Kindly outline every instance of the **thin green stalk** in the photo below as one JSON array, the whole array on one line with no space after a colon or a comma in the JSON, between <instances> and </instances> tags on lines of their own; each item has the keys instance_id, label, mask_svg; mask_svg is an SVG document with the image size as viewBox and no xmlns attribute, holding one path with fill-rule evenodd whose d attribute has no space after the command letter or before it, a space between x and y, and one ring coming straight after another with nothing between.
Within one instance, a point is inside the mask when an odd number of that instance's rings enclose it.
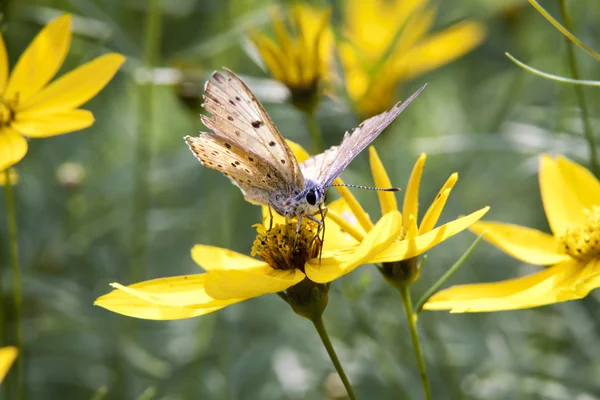
<instances>
[{"instance_id":1,"label":"thin green stalk","mask_svg":"<svg viewBox=\"0 0 600 400\"><path fill-rule=\"evenodd\" d=\"M322 134L317 121L315 109L310 111L306 111L304 112L306 119L307 126L312 143L312 150L313 154L318 154L323 151L323 147Z\"/></svg>"},{"instance_id":2,"label":"thin green stalk","mask_svg":"<svg viewBox=\"0 0 600 400\"><path fill-rule=\"evenodd\" d=\"M149 202L149 174L151 162L152 117L154 113L153 106L153 82L151 78L151 72L157 61L159 53L162 24L162 13L161 0L149 0L149 6L146 27L144 53L144 65L148 73L148 81L141 84L139 88L139 128L137 135L134 183L131 247L132 257L131 264L130 279L135 282L141 279L143 269L146 265L147 255L147 238L148 234L147 217Z\"/></svg>"},{"instance_id":3,"label":"thin green stalk","mask_svg":"<svg viewBox=\"0 0 600 400\"><path fill-rule=\"evenodd\" d=\"M324 345L328 354L346 389L348 396L351 400L356 400L355 394L346 374L345 373L332 345L326 330L321 315L312 319L312 321Z\"/></svg>"},{"instance_id":4,"label":"thin green stalk","mask_svg":"<svg viewBox=\"0 0 600 400\"><path fill-rule=\"evenodd\" d=\"M406 316L413 345L415 355L420 373L421 380L426 399L428 400L432 400L431 391L426 371L425 362L423 357L421 348L416 327L416 316L413 312L412 304L409 290L409 286L404 286L398 289L401 295Z\"/></svg>"},{"instance_id":5,"label":"thin green stalk","mask_svg":"<svg viewBox=\"0 0 600 400\"><path fill-rule=\"evenodd\" d=\"M477 245L482 239L486 232L484 232L476 238L474 242L471 245L465 252L448 270L440 279L431 286L428 290L420 299L417 303L414 313L419 314L423 307L432 295L439 291L439 290L458 270L464 264L467 259L472 253Z\"/></svg>"},{"instance_id":6,"label":"thin green stalk","mask_svg":"<svg viewBox=\"0 0 600 400\"><path fill-rule=\"evenodd\" d=\"M24 376L23 353L22 318L22 301L21 274L19 262L17 230L16 215L16 211L11 181L10 168L5 171L5 189L6 201L10 259L13 278L13 298L15 310L15 344L19 351L19 356L16 360L15 365L17 380L17 399L20 400L24 398Z\"/></svg>"},{"instance_id":7,"label":"thin green stalk","mask_svg":"<svg viewBox=\"0 0 600 400\"><path fill-rule=\"evenodd\" d=\"M589 119L589 114L588 107L585 96L584 90L581 86L578 85L574 86L576 95L582 114L582 121L584 125L584 132L589 145L591 168L595 175L600 177L600 165L598 161L598 155L594 136ZM578 80L580 79L578 66L574 51L574 45L572 41L567 38L567 45L569 62L572 78ZM566 29L572 32L572 25L570 17L569 17L565 0L558 0Z\"/></svg>"}]
</instances>

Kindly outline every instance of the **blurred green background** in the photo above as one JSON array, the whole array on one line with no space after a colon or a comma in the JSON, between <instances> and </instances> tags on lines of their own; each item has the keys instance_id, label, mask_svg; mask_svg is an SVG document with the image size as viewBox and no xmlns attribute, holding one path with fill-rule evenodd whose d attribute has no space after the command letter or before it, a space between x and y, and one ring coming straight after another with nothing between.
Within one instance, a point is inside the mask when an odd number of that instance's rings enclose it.
<instances>
[{"instance_id":1,"label":"blurred green background","mask_svg":"<svg viewBox=\"0 0 600 400\"><path fill-rule=\"evenodd\" d=\"M139 280L200 272L189 253L196 242L226 247L249 254L256 231L250 226L260 220L260 209L245 202L239 190L219 173L200 166L181 138L204 130L199 118L202 84L213 70L226 66L249 80L284 136L308 147L310 142L301 113L280 98L268 73L255 64L245 50L248 29L269 23L271 2L258 0L162 0L162 30L154 77L150 104L142 70L148 2L140 0L4 0L3 34L12 65L44 24L66 11L74 15L74 38L63 72L112 50L127 55L127 62L110 84L83 108L93 111L97 122L85 131L32 142L26 158L17 166L21 181L16 187L21 265L23 272L26 391L29 399L93 399L134 399L143 394L155 399L333 399L338 392L331 363L310 323L296 316L278 296L263 296L196 319L171 322L134 320L91 305L96 298L110 290L109 282L133 283ZM428 155L419 199L426 208L452 171L460 174L442 218L442 223L490 204L488 218L548 230L537 183L537 162L540 152L561 153L586 165L588 152L573 87L543 80L519 69L504 56L505 51L542 70L568 76L565 39L525 1L459 0L437 3L436 29L465 18L480 21L489 29L485 42L470 54L403 86L404 95L428 81L427 89L374 144L396 186L404 188L414 162L422 151ZM424 311L419 317L419 327L435 399L600 399L600 295L594 291L584 300L523 311L465 315ZM360 399L421 399L423 395L399 295L385 284L374 267L365 266L333 283L324 321ZM494 281L535 271L483 242L450 283ZM467 248L475 237L467 231L430 251L422 276L412 290L419 297ZM317 114L327 146L339 143L344 132L360 123L343 98L323 100ZM600 1L586 0L568 3L578 37L592 48L600 49ZM5 215L0 226L0 260L5 304L11 304L11 281L7 250ZM347 183L372 185L367 156L363 154L342 174ZM600 79L600 65L582 52L577 53L584 79ZM594 130L598 134L600 90L586 89ZM377 196L373 192L353 190L374 218L378 218ZM148 182L134 196L135 169L147 171ZM334 22L340 19L342 1L332 1L333 12ZM542 2L553 15L559 16L557 2ZM147 205L147 234L143 235L144 210ZM140 165L138 155L147 150L149 157Z\"/></svg>"}]
</instances>

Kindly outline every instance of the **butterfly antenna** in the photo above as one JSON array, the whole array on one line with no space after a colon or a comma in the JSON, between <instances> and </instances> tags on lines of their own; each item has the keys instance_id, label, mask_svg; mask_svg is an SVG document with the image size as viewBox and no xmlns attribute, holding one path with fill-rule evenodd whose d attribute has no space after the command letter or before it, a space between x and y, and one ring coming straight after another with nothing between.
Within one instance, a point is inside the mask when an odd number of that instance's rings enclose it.
<instances>
[{"instance_id":1,"label":"butterfly antenna","mask_svg":"<svg viewBox=\"0 0 600 400\"><path fill-rule=\"evenodd\" d=\"M361 189L378 191L395 192L402 190L399 188L394 187L390 188L377 188L359 185L347 184L333 184L328 187L349 187Z\"/></svg>"}]
</instances>

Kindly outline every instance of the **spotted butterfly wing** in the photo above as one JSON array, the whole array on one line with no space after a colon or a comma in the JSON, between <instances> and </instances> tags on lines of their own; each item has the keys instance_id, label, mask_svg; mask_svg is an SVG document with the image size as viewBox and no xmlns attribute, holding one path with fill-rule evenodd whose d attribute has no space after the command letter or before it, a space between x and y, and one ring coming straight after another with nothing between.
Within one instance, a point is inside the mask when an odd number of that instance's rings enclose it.
<instances>
[{"instance_id":1,"label":"spotted butterfly wing","mask_svg":"<svg viewBox=\"0 0 600 400\"><path fill-rule=\"evenodd\" d=\"M351 133L346 133L340 145L331 148L320 154L314 156L303 162L300 166L305 178L312 180L317 183L320 188L325 189L330 186L333 182L356 156L370 144L420 93L424 89L426 85L424 85L403 102L397 103L392 109L372 117L364 121Z\"/></svg>"},{"instance_id":2,"label":"spotted butterfly wing","mask_svg":"<svg viewBox=\"0 0 600 400\"><path fill-rule=\"evenodd\" d=\"M279 183L285 193L290 194L304 189L304 180L298 163L293 153L261 104L244 82L230 70L225 69L225 73L214 72L211 80L207 81L204 94L205 102L203 106L212 116L201 116L202 122L216 134L236 144L241 148L257 155L274 169L278 171L283 179Z\"/></svg>"}]
</instances>

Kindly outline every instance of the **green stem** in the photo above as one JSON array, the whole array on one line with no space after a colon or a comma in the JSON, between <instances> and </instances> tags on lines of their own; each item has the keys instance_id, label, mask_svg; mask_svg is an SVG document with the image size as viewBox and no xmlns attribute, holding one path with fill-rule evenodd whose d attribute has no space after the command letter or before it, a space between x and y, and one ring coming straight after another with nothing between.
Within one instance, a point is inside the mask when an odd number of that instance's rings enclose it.
<instances>
[{"instance_id":1,"label":"green stem","mask_svg":"<svg viewBox=\"0 0 600 400\"><path fill-rule=\"evenodd\" d=\"M149 184L148 180L151 162L151 151L153 104L153 82L151 76L153 68L156 64L160 48L162 13L161 0L149 0L149 6L146 26L144 52L144 65L148 74L148 81L141 84L139 88L139 130L137 134L134 183L131 247L132 256L130 278L134 282L140 280L147 260L147 238L148 234L147 217L149 202Z\"/></svg>"},{"instance_id":2,"label":"green stem","mask_svg":"<svg viewBox=\"0 0 600 400\"><path fill-rule=\"evenodd\" d=\"M582 121L584 125L584 132L589 145L591 168L595 175L600 177L600 165L598 162L598 155L594 136L589 119L589 114L587 102L585 96L584 90L581 86L578 85L574 86L576 95L582 114ZM580 79L578 66L574 51L574 44L567 38L567 45L569 62L572 78L578 80ZM565 0L558 0L566 29L572 32L572 25L570 17L569 17Z\"/></svg>"},{"instance_id":3,"label":"green stem","mask_svg":"<svg viewBox=\"0 0 600 400\"><path fill-rule=\"evenodd\" d=\"M13 298L15 310L15 342L16 346L19 350L19 355L16 360L15 366L17 377L17 399L23 399L24 395L23 341L22 330L22 302L21 275L19 263L16 215L16 211L11 181L10 168L5 171L5 189L7 213L10 258L13 278Z\"/></svg>"},{"instance_id":4,"label":"green stem","mask_svg":"<svg viewBox=\"0 0 600 400\"><path fill-rule=\"evenodd\" d=\"M438 292L441 287L452 277L465 262L472 253L477 245L482 239L486 232L484 232L476 238L474 242L471 245L465 252L448 270L440 279L431 286L428 290L420 299L417 303L414 313L419 314L425 304L429 299L433 295Z\"/></svg>"},{"instance_id":5,"label":"green stem","mask_svg":"<svg viewBox=\"0 0 600 400\"><path fill-rule=\"evenodd\" d=\"M405 312L416 358L425 395L427 400L432 400L431 392L428 379L424 360L416 328L416 317L413 311L410 294L408 286L403 286L398 289L402 298L402 299Z\"/></svg>"},{"instance_id":6,"label":"green stem","mask_svg":"<svg viewBox=\"0 0 600 400\"><path fill-rule=\"evenodd\" d=\"M346 374L345 373L332 345L326 330L321 315L312 319L312 321L326 349L331 360L343 383L348 394L348 397L352 400L356 400L355 394Z\"/></svg>"},{"instance_id":7,"label":"green stem","mask_svg":"<svg viewBox=\"0 0 600 400\"><path fill-rule=\"evenodd\" d=\"M304 112L306 119L307 127L312 143L312 150L313 154L320 154L323 150L323 146L321 130L320 130L316 116L316 111L314 110Z\"/></svg>"}]
</instances>

